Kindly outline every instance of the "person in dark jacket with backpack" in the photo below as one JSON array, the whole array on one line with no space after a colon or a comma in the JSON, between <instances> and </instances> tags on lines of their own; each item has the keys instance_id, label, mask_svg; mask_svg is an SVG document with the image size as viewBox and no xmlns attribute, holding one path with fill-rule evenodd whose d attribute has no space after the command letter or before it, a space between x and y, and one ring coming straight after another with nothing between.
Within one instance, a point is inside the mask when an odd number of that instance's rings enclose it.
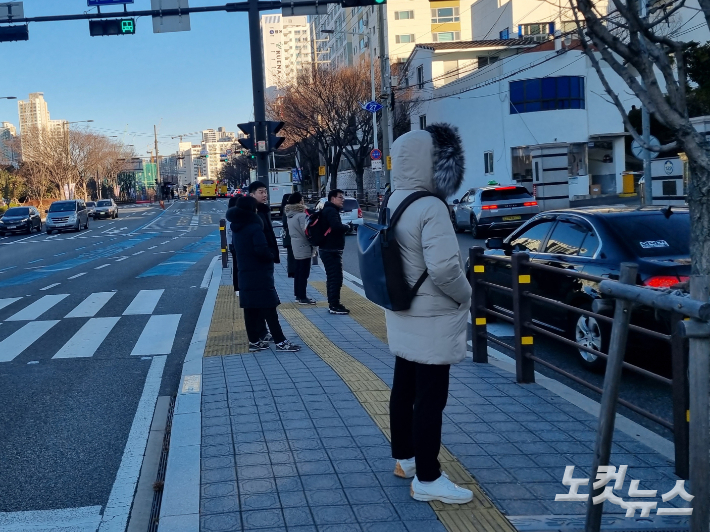
<instances>
[{"instance_id":1,"label":"person in dark jacket with backpack","mask_svg":"<svg viewBox=\"0 0 710 532\"><path fill-rule=\"evenodd\" d=\"M349 315L349 310L341 304L340 295L343 282L343 252L345 245L345 234L350 230L350 226L342 223L340 215L344 202L344 192L338 188L328 192L328 200L323 207L321 217L326 223L325 235L322 240L319 247L319 254L326 272L327 280L327 295L330 314Z\"/></svg>"},{"instance_id":2,"label":"person in dark jacket with backpack","mask_svg":"<svg viewBox=\"0 0 710 532\"><path fill-rule=\"evenodd\" d=\"M262 219L257 213L257 201L250 195L238 199L237 207L228 210L227 217L232 223L233 243L239 266L240 307L244 309L244 316L250 352L268 349L269 345L261 336L263 324L267 323L272 334L276 351L296 352L301 348L286 339L281 328L276 308L280 303L274 280L274 253L265 236Z\"/></svg>"}]
</instances>

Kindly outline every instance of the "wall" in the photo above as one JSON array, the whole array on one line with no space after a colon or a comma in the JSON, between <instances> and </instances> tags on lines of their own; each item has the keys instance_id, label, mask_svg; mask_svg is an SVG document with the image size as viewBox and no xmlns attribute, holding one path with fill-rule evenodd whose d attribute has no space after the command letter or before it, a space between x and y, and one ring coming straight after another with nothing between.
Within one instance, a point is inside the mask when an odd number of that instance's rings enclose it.
<instances>
[{"instance_id":1,"label":"wall","mask_svg":"<svg viewBox=\"0 0 710 532\"><path fill-rule=\"evenodd\" d=\"M478 2L472 3L469 15L472 26L472 40L493 39L498 39L500 31L509 26L511 33L511 37L514 37L512 25L513 25L512 14L512 0L500 4L498 0L478 0Z\"/></svg>"}]
</instances>

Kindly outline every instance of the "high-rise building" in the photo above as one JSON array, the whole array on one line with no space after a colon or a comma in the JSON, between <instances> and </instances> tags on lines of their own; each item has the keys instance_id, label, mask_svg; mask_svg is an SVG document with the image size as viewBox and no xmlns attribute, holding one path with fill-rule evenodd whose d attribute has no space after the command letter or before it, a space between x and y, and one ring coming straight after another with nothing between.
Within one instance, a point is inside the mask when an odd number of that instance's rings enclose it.
<instances>
[{"instance_id":1,"label":"high-rise building","mask_svg":"<svg viewBox=\"0 0 710 532\"><path fill-rule=\"evenodd\" d=\"M226 131L224 127L218 127L217 132L217 140L220 141L226 139L230 140L234 140L236 137L235 133L233 132Z\"/></svg>"},{"instance_id":2,"label":"high-rise building","mask_svg":"<svg viewBox=\"0 0 710 532\"><path fill-rule=\"evenodd\" d=\"M217 132L213 129L202 130L202 141L205 142L216 142L218 138L217 136Z\"/></svg>"},{"instance_id":3,"label":"high-rise building","mask_svg":"<svg viewBox=\"0 0 710 532\"><path fill-rule=\"evenodd\" d=\"M30 93L28 100L18 100L18 108L23 158L27 159L31 157L31 147L33 141L41 141L44 136L57 137L67 134L68 121L64 120L51 120L47 105L42 92Z\"/></svg>"},{"instance_id":4,"label":"high-rise building","mask_svg":"<svg viewBox=\"0 0 710 532\"><path fill-rule=\"evenodd\" d=\"M271 95L277 90L294 82L299 74L306 68L311 67L312 45L308 17L303 16L261 15L261 30L264 62L265 84L267 95Z\"/></svg>"},{"instance_id":5,"label":"high-rise building","mask_svg":"<svg viewBox=\"0 0 710 532\"><path fill-rule=\"evenodd\" d=\"M14 125L8 122L2 122L0 125L0 166L10 166L8 165L16 166L19 164L18 157L13 146L9 143L16 137L16 129Z\"/></svg>"}]
</instances>

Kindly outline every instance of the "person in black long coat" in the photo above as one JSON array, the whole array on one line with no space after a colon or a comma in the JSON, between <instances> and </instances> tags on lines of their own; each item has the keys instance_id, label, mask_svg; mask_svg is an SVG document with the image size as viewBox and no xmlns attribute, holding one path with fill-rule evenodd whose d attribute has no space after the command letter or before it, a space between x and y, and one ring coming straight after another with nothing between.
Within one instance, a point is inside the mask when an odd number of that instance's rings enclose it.
<instances>
[{"instance_id":1,"label":"person in black long coat","mask_svg":"<svg viewBox=\"0 0 710 532\"><path fill-rule=\"evenodd\" d=\"M249 195L238 199L237 207L228 210L227 217L232 223L233 244L239 265L238 280L240 291L240 307L244 309L244 315L250 351L260 351L269 347L269 343L262 340L261 336L264 320L268 325L277 351L296 351L301 348L286 339L281 328L276 308L280 303L274 280L274 253L266 238L262 220L257 214L257 201Z\"/></svg>"},{"instance_id":2,"label":"person in black long coat","mask_svg":"<svg viewBox=\"0 0 710 532\"><path fill-rule=\"evenodd\" d=\"M231 223L226 225L227 240L229 251L232 257L232 261L233 285L235 292L238 296L239 289L238 280L238 269L234 247L232 241ZM239 197L234 196L229 199L228 205L228 209L235 208Z\"/></svg>"}]
</instances>

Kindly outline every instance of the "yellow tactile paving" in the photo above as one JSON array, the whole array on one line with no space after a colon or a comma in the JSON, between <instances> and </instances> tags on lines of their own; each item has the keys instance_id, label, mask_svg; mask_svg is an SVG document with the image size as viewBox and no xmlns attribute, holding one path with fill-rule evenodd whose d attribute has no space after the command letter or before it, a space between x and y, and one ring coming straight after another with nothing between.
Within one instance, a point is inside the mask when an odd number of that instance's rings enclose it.
<instances>
[{"instance_id":1,"label":"yellow tactile paving","mask_svg":"<svg viewBox=\"0 0 710 532\"><path fill-rule=\"evenodd\" d=\"M244 323L243 312L239 305L239 301L232 286L219 286L218 293L208 335L204 356L216 356L233 354L248 353L248 340Z\"/></svg>"},{"instance_id":2,"label":"yellow tactile paving","mask_svg":"<svg viewBox=\"0 0 710 532\"><path fill-rule=\"evenodd\" d=\"M390 438L388 407L390 388L368 368L345 352L332 342L297 308L283 308L279 309L282 315L306 344L339 374L386 436ZM464 505L447 505L437 502L430 503L443 525L451 532L514 532L515 528L491 502L483 492L475 480L443 445L439 457L442 467L454 482L473 491L474 500ZM371 303L366 300L358 302L361 308ZM370 317L376 314L370 308L365 315ZM356 306L350 303L351 309Z\"/></svg>"}]
</instances>

